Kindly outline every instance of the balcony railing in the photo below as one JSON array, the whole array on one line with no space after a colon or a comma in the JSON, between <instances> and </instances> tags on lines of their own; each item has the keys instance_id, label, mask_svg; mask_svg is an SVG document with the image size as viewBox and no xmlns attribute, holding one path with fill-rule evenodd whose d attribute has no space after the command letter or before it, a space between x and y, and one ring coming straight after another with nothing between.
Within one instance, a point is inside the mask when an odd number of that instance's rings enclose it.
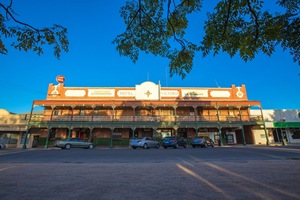
<instances>
[{"instance_id":1,"label":"balcony railing","mask_svg":"<svg viewBox=\"0 0 300 200\"><path fill-rule=\"evenodd\" d=\"M262 122L262 116L258 115L226 116L207 115L199 116L189 116L191 115L185 116L178 115L176 116L172 115L150 116L125 116L121 115L111 116L84 116L80 115L80 116L63 115L59 116L37 115L33 115L31 118L31 122L44 122L53 121L68 122L72 121L81 122L98 122L105 121L103 122L118 121L131 122L135 121L142 122L196 122L194 121L201 122L236 122L240 121L245 122Z\"/></svg>"}]
</instances>

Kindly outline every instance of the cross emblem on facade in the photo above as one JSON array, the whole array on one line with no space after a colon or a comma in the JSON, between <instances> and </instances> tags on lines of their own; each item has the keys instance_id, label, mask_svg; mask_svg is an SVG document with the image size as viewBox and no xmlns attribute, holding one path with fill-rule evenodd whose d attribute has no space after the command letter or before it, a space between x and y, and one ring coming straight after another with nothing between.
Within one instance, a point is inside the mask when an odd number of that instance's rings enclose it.
<instances>
[{"instance_id":1,"label":"cross emblem on facade","mask_svg":"<svg viewBox=\"0 0 300 200\"><path fill-rule=\"evenodd\" d=\"M148 97L152 94L149 90L145 93L147 96Z\"/></svg>"}]
</instances>

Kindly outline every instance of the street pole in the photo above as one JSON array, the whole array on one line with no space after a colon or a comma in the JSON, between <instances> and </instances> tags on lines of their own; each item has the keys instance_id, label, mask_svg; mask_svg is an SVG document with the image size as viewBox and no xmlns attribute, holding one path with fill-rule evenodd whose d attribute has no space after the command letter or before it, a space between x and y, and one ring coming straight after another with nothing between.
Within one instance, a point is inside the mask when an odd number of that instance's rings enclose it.
<instances>
[{"instance_id":1,"label":"street pole","mask_svg":"<svg viewBox=\"0 0 300 200\"><path fill-rule=\"evenodd\" d=\"M245 147L246 143L244 131L244 128L242 124L241 126L242 134L243 144Z\"/></svg>"},{"instance_id":2,"label":"street pole","mask_svg":"<svg viewBox=\"0 0 300 200\"><path fill-rule=\"evenodd\" d=\"M45 148L48 148L48 146L50 134L51 129L48 127L47 130L48 130L48 134L47 135Z\"/></svg>"},{"instance_id":3,"label":"street pole","mask_svg":"<svg viewBox=\"0 0 300 200\"><path fill-rule=\"evenodd\" d=\"M221 148L223 145L222 138L222 134L221 129L222 129L220 125L219 124L218 130L219 128L219 134L220 144Z\"/></svg>"},{"instance_id":4,"label":"street pole","mask_svg":"<svg viewBox=\"0 0 300 200\"><path fill-rule=\"evenodd\" d=\"M31 111L30 114L29 119L27 123L27 129L25 134L24 143L23 144L22 149L26 149L27 147L27 138L29 134L30 126L30 122L32 117L32 113L34 108L34 103L32 103Z\"/></svg>"},{"instance_id":5,"label":"street pole","mask_svg":"<svg viewBox=\"0 0 300 200\"><path fill-rule=\"evenodd\" d=\"M112 146L112 142L113 132L114 128L111 128L110 141L110 146L109 144L110 148L114 147Z\"/></svg>"}]
</instances>

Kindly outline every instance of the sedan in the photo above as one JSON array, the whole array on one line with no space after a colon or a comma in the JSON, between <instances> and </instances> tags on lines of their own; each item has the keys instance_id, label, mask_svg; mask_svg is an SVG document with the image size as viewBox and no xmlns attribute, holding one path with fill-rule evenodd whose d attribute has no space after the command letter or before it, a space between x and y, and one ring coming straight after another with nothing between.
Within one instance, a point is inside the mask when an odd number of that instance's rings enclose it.
<instances>
[{"instance_id":1,"label":"sedan","mask_svg":"<svg viewBox=\"0 0 300 200\"><path fill-rule=\"evenodd\" d=\"M57 147L62 149L79 148L83 148L92 149L94 148L94 144L83 139L79 138L68 138L70 139L62 140L56 140L54 144L54 147Z\"/></svg>"},{"instance_id":2,"label":"sedan","mask_svg":"<svg viewBox=\"0 0 300 200\"><path fill-rule=\"evenodd\" d=\"M185 139L181 137L173 136L171 137L165 137L162 143L162 145L165 149L169 147L178 148L179 146L183 146L185 148L187 147L187 143Z\"/></svg>"},{"instance_id":3,"label":"sedan","mask_svg":"<svg viewBox=\"0 0 300 200\"><path fill-rule=\"evenodd\" d=\"M3 143L0 143L0 149L5 149L6 147L7 146Z\"/></svg>"},{"instance_id":4,"label":"sedan","mask_svg":"<svg viewBox=\"0 0 300 200\"><path fill-rule=\"evenodd\" d=\"M144 137L142 138L131 139L129 145L129 146L134 149L139 148L147 149L151 148L155 148L159 149L160 147L160 143L148 137Z\"/></svg>"},{"instance_id":5,"label":"sedan","mask_svg":"<svg viewBox=\"0 0 300 200\"><path fill-rule=\"evenodd\" d=\"M207 148L209 146L214 147L214 141L208 137L204 136L198 136L200 137L196 137L192 139L191 144L194 149L197 146L203 147Z\"/></svg>"}]
</instances>

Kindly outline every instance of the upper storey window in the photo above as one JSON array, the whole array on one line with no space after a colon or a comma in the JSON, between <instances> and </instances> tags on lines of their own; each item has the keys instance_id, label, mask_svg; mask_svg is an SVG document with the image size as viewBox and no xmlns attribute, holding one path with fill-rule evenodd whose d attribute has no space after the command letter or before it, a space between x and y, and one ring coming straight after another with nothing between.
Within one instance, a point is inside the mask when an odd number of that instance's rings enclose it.
<instances>
[{"instance_id":1,"label":"upper storey window","mask_svg":"<svg viewBox=\"0 0 300 200\"><path fill-rule=\"evenodd\" d=\"M85 111L84 108L81 108L80 112L80 116L84 116L85 115Z\"/></svg>"},{"instance_id":2,"label":"upper storey window","mask_svg":"<svg viewBox=\"0 0 300 200\"><path fill-rule=\"evenodd\" d=\"M54 111L53 115L56 116L58 116L59 112L58 110L54 110Z\"/></svg>"}]
</instances>

